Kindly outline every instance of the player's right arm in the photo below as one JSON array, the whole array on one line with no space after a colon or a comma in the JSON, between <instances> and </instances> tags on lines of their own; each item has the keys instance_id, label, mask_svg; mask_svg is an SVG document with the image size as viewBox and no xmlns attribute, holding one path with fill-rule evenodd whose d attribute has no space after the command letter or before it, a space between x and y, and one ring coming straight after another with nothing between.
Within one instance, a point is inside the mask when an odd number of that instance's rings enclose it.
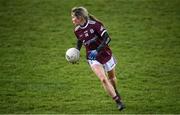
<instances>
[{"instance_id":1,"label":"player's right arm","mask_svg":"<svg viewBox=\"0 0 180 115\"><path fill-rule=\"evenodd\" d=\"M78 48L79 52L82 46L82 41L78 39L77 41L76 48L77 50Z\"/></svg>"},{"instance_id":2,"label":"player's right arm","mask_svg":"<svg viewBox=\"0 0 180 115\"><path fill-rule=\"evenodd\" d=\"M75 32L78 30L79 26L78 26L74 29L74 33L77 39L76 48L77 49L80 51L82 46L82 42L78 37L77 33Z\"/></svg>"}]
</instances>

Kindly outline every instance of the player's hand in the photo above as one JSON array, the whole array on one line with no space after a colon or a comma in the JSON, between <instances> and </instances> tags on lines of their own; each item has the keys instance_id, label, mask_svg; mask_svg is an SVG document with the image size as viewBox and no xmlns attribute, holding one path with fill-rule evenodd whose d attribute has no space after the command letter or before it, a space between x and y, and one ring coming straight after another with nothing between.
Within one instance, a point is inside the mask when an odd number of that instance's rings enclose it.
<instances>
[{"instance_id":1,"label":"player's hand","mask_svg":"<svg viewBox=\"0 0 180 115\"><path fill-rule=\"evenodd\" d=\"M88 51L90 52L88 58L91 60L95 60L98 53L96 50L90 50L92 51Z\"/></svg>"},{"instance_id":2,"label":"player's hand","mask_svg":"<svg viewBox=\"0 0 180 115\"><path fill-rule=\"evenodd\" d=\"M77 62L71 62L71 64L79 64L78 60Z\"/></svg>"}]
</instances>

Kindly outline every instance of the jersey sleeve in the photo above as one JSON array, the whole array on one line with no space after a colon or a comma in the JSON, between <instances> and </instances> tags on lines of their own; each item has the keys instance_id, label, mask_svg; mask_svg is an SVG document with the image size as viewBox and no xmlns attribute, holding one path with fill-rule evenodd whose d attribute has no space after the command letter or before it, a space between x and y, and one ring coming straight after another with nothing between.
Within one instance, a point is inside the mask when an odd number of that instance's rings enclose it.
<instances>
[{"instance_id":1,"label":"jersey sleeve","mask_svg":"<svg viewBox=\"0 0 180 115\"><path fill-rule=\"evenodd\" d=\"M75 30L74 29L74 33L77 39L78 39L78 36Z\"/></svg>"},{"instance_id":2,"label":"jersey sleeve","mask_svg":"<svg viewBox=\"0 0 180 115\"><path fill-rule=\"evenodd\" d=\"M107 31L103 25L102 23L98 22L96 22L95 25L95 31L102 37L105 32Z\"/></svg>"},{"instance_id":3,"label":"jersey sleeve","mask_svg":"<svg viewBox=\"0 0 180 115\"><path fill-rule=\"evenodd\" d=\"M74 33L77 39L76 46L76 50L77 48L80 52L82 46L82 42L79 38L75 30L74 29Z\"/></svg>"}]
</instances>

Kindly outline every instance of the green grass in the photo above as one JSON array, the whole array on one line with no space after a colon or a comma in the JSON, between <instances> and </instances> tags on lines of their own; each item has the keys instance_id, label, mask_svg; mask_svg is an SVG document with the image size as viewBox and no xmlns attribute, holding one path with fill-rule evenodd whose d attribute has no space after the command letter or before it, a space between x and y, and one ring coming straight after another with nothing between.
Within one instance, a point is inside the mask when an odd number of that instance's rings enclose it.
<instances>
[{"instance_id":1,"label":"green grass","mask_svg":"<svg viewBox=\"0 0 180 115\"><path fill-rule=\"evenodd\" d=\"M87 0L71 0L67 1L63 0L1 0L0 3L0 113L41 113L45 114L50 113L61 113L65 114L76 113L98 113L114 114L125 113L152 113L157 114L172 113L176 114L180 113L180 52L180 4L179 0L99 0L95 1ZM118 64L116 70L118 81L118 87L127 106L126 110L119 112L111 98L106 94L97 77L93 74L85 60L85 50L81 49L81 59L79 65L72 65L66 62L64 55L67 49L75 46L76 39L73 33L73 26L71 22L70 11L73 6L84 6L93 14L98 18L103 21L112 39L110 45L114 54L118 60Z\"/></svg>"}]
</instances>

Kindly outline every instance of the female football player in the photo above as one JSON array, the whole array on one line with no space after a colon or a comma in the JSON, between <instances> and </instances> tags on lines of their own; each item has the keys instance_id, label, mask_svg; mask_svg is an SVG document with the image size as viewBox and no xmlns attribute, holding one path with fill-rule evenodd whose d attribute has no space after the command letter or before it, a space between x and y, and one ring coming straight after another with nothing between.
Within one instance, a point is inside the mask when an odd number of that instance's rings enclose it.
<instances>
[{"instance_id":1,"label":"female football player","mask_svg":"<svg viewBox=\"0 0 180 115\"><path fill-rule=\"evenodd\" d=\"M108 45L111 39L110 38L107 32L102 23L93 16L89 14L86 8L82 7L74 7L71 12L72 20L72 21L75 26L74 32L77 38L77 48L80 52L80 50L83 44L84 45L86 49L86 57L89 64L92 69L92 70L97 76L100 80L102 84L107 92L117 104L118 109L121 110L125 108L125 107L117 90L116 83L115 68L116 62L112 54L112 52ZM107 72L108 77L107 79L106 74Z\"/></svg>"}]
</instances>

